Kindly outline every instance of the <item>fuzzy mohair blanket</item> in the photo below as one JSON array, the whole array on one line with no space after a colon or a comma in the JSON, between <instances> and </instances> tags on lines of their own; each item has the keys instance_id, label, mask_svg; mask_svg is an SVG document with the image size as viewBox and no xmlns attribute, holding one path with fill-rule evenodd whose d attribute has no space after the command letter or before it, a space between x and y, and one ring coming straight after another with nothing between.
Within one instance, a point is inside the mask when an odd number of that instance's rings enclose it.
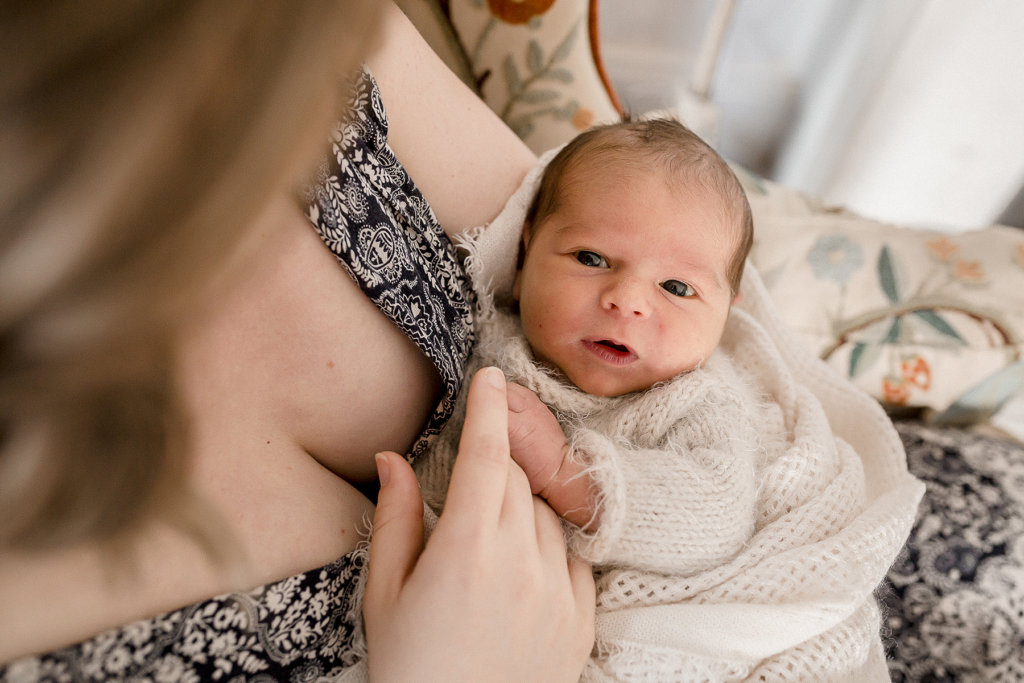
<instances>
[{"instance_id":1,"label":"fuzzy mohair blanket","mask_svg":"<svg viewBox=\"0 0 1024 683\"><path fill-rule=\"evenodd\" d=\"M880 614L873 595L910 532L924 486L908 473L900 439L881 407L810 353L780 319L755 268L748 263L741 289L743 299L732 311L718 351L757 399L758 448L754 457L753 520L743 540L717 562L701 564L699 557L681 572L627 549L637 546L626 525L610 521L634 518L640 504L657 513L659 500L630 501L629 475L616 474L613 442L623 446L621 434L601 435L601 424L587 423L587 415L601 416L605 402L574 412L566 409L565 399L551 375L506 368L511 378L532 388L560 414L573 413L572 424L563 424L575 448L585 450L602 499L602 527L596 534L569 533L570 548L596 563L598 595L595 650L582 678L587 681L780 680L889 680L880 641ZM459 245L469 253L465 263L478 291L478 329L484 331L473 367L494 362L515 366L523 355L500 348L513 333L508 312L521 227L550 153L544 157L493 222L466 235ZM710 433L729 428L730 410L717 417L705 411L701 418ZM425 480L425 494L435 484Z\"/></svg>"}]
</instances>

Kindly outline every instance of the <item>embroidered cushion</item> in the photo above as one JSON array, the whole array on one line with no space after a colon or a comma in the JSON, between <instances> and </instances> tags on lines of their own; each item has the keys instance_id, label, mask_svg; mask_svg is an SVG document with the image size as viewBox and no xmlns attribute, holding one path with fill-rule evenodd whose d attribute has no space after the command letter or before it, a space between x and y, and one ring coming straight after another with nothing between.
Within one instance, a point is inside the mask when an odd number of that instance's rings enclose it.
<instances>
[{"instance_id":1,"label":"embroidered cushion","mask_svg":"<svg viewBox=\"0 0 1024 683\"><path fill-rule=\"evenodd\" d=\"M601 64L597 38L597 4L595 0L451 0L400 0L400 5L434 49L537 154L562 144L595 123L621 119L621 109Z\"/></svg>"},{"instance_id":2,"label":"embroidered cushion","mask_svg":"<svg viewBox=\"0 0 1024 683\"><path fill-rule=\"evenodd\" d=\"M756 242L751 256L787 323L829 364L898 414L908 408L925 409L931 418L942 423L967 424L987 419L1024 384L1024 232L1003 225L955 235L886 224L840 210L829 209L795 191L740 172L755 215Z\"/></svg>"}]
</instances>

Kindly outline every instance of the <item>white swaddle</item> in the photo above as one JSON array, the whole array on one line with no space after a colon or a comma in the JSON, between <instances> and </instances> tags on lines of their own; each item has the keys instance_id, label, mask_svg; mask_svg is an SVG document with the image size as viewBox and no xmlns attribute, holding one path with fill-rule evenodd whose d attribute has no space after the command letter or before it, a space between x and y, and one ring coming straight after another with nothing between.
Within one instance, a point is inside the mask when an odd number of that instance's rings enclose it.
<instances>
[{"instance_id":1,"label":"white swaddle","mask_svg":"<svg viewBox=\"0 0 1024 683\"><path fill-rule=\"evenodd\" d=\"M596 651L584 674L584 680L874 680L888 680L879 634L879 613L872 594L900 550L912 526L923 486L907 472L902 443L881 407L813 356L782 322L755 268L748 263L741 289L743 298L731 313L721 344L746 379L774 404L780 416L773 434L765 435L768 452L759 472L757 530L745 548L730 562L684 578L627 567L606 567L599 577ZM510 302L522 225L551 152L544 156L493 222L466 235L460 245L468 251L467 268L480 294L477 313L484 318Z\"/></svg>"}]
</instances>

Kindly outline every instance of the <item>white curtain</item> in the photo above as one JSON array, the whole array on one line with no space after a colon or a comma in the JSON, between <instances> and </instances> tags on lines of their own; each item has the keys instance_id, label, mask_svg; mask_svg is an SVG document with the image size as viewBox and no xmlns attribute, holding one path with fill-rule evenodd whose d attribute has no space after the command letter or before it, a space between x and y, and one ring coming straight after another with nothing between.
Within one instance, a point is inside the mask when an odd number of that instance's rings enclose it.
<instances>
[{"instance_id":1,"label":"white curtain","mask_svg":"<svg viewBox=\"0 0 1024 683\"><path fill-rule=\"evenodd\" d=\"M1020 213L1003 213L1024 184L1024 1L1005 0L738 0L719 60L711 95L719 113L716 145L727 156L781 182L865 214L892 222L954 230L979 227ZM709 18L715 0L601 0L606 65L616 86L641 109L676 106L684 93L702 35L698 28Z\"/></svg>"},{"instance_id":2,"label":"white curtain","mask_svg":"<svg viewBox=\"0 0 1024 683\"><path fill-rule=\"evenodd\" d=\"M967 3L957 0L864 3L849 38L858 30L868 34L857 46L843 46L854 54L833 56L846 69L808 84L812 98L831 91L836 95L824 111L810 107L785 144L775 175L783 182L810 189L820 197L892 221L955 230L982 226L997 221L1024 182L1024 4L1016 0L988 0Z\"/></svg>"}]
</instances>

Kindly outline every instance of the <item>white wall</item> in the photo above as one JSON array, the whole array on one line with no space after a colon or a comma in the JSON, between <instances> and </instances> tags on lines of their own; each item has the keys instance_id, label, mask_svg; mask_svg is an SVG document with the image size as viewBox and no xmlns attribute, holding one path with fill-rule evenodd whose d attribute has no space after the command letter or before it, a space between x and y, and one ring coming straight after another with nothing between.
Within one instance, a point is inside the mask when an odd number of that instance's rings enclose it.
<instances>
[{"instance_id":1,"label":"white wall","mask_svg":"<svg viewBox=\"0 0 1024 683\"><path fill-rule=\"evenodd\" d=\"M1024 1L1006 0L738 0L722 50L711 96L720 118L711 133L722 154L771 177L867 215L894 222L958 230L985 225L999 219L1020 220L1021 209L1003 213L1024 184ZM686 97L686 86L715 0L601 0L602 48L611 78L625 100L635 111L678 106Z\"/></svg>"}]
</instances>

